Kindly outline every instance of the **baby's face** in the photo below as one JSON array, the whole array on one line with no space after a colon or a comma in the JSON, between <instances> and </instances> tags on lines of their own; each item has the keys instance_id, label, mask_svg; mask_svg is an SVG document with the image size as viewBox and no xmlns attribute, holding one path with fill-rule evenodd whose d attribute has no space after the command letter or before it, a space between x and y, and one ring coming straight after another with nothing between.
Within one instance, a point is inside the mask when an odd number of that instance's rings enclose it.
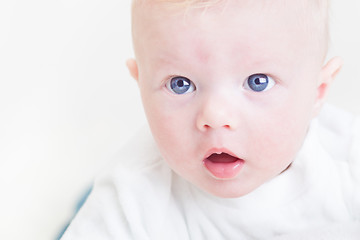
<instances>
[{"instance_id":1,"label":"baby's face","mask_svg":"<svg viewBox=\"0 0 360 240\"><path fill-rule=\"evenodd\" d=\"M168 8L161 4L151 4L136 11L134 24L135 46L138 70L138 81L146 114L153 134L162 155L171 168L178 174L201 189L221 197L237 197L247 194L286 169L294 159L302 144L308 129L309 123L315 114L319 94L318 89L323 53L314 39L309 38L310 31L299 23L304 16L299 16L297 4L281 4L283 1L273 1L266 7L262 1L247 1L229 0L227 6L219 5L205 9L178 9Z\"/></svg>"}]
</instances>

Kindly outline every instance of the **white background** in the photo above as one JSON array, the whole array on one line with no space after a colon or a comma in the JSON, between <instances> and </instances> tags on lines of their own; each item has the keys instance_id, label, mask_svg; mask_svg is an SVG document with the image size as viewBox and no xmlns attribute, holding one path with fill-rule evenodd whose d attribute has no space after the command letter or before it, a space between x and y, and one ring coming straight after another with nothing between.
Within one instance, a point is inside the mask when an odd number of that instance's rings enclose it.
<instances>
[{"instance_id":1,"label":"white background","mask_svg":"<svg viewBox=\"0 0 360 240\"><path fill-rule=\"evenodd\" d=\"M92 178L105 163L137 128L145 122L136 84L130 77L125 66L126 59L132 56L130 33L130 0L32 0L1 0L0 5L0 239L18 239L37 240L54 239L57 233L71 216L76 200L91 183ZM329 56L338 55L343 57L345 64L329 95L329 102L355 113L360 113L360 79L358 75L360 50L360 2L334 1L331 20L332 42Z\"/></svg>"}]
</instances>

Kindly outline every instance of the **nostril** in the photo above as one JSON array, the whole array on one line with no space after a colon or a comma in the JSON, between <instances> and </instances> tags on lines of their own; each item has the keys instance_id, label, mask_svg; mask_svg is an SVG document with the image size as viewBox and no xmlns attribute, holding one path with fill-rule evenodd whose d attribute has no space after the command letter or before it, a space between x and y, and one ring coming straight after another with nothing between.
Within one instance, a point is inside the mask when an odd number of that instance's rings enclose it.
<instances>
[{"instance_id":1,"label":"nostril","mask_svg":"<svg viewBox=\"0 0 360 240\"><path fill-rule=\"evenodd\" d=\"M217 128L216 127L206 124L204 126L203 124L203 129L206 130L213 128ZM231 126L229 125L223 125L223 128L227 129L231 129Z\"/></svg>"}]
</instances>

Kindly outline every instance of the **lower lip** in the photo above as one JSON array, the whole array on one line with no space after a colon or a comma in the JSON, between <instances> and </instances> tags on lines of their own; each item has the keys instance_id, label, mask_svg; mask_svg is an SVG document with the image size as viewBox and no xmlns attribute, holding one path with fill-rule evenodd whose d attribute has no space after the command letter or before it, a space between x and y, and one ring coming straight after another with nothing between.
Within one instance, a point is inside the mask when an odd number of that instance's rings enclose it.
<instances>
[{"instance_id":1,"label":"lower lip","mask_svg":"<svg viewBox=\"0 0 360 240\"><path fill-rule=\"evenodd\" d=\"M239 159L233 162L224 163L214 162L207 159L204 159L204 164L206 168L211 174L213 176L218 179L230 179L234 178L238 175L242 168L244 164L244 160Z\"/></svg>"}]
</instances>

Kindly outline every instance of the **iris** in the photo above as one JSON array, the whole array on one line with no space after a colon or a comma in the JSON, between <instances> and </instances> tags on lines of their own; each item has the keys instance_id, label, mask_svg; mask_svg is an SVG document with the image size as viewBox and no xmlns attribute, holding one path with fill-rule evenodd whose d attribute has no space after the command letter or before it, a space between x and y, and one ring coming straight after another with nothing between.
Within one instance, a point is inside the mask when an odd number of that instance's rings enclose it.
<instances>
[{"instance_id":1,"label":"iris","mask_svg":"<svg viewBox=\"0 0 360 240\"><path fill-rule=\"evenodd\" d=\"M269 78L267 75L263 74L254 74L250 76L249 76L247 80L247 84L250 89L257 92L261 92L267 89L269 85Z\"/></svg>"},{"instance_id":2,"label":"iris","mask_svg":"<svg viewBox=\"0 0 360 240\"><path fill-rule=\"evenodd\" d=\"M183 94L194 91L195 88L193 83L192 82L192 81L185 77L177 76L178 77L173 77L167 85L167 88L171 91L176 94Z\"/></svg>"}]
</instances>

